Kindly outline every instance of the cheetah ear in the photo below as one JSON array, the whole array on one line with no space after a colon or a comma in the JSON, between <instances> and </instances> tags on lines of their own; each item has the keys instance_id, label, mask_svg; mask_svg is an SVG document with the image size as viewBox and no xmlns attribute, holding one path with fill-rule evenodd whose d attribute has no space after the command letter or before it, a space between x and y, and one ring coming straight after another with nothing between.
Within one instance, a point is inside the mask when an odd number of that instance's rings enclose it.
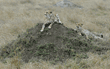
<instances>
[{"instance_id":1,"label":"cheetah ear","mask_svg":"<svg viewBox=\"0 0 110 69\"><path fill-rule=\"evenodd\" d=\"M76 23L75 22L76 26L81 26L81 23Z\"/></svg>"},{"instance_id":2,"label":"cheetah ear","mask_svg":"<svg viewBox=\"0 0 110 69\"><path fill-rule=\"evenodd\" d=\"M46 15L48 12L49 11L45 11L44 15Z\"/></svg>"},{"instance_id":3,"label":"cheetah ear","mask_svg":"<svg viewBox=\"0 0 110 69\"><path fill-rule=\"evenodd\" d=\"M83 26L83 24L80 25Z\"/></svg>"},{"instance_id":4,"label":"cheetah ear","mask_svg":"<svg viewBox=\"0 0 110 69\"><path fill-rule=\"evenodd\" d=\"M52 13L52 11L49 12Z\"/></svg>"},{"instance_id":5,"label":"cheetah ear","mask_svg":"<svg viewBox=\"0 0 110 69\"><path fill-rule=\"evenodd\" d=\"M79 26L79 24L77 23L74 24L77 26Z\"/></svg>"},{"instance_id":6,"label":"cheetah ear","mask_svg":"<svg viewBox=\"0 0 110 69\"><path fill-rule=\"evenodd\" d=\"M78 24L76 25L80 26L80 24Z\"/></svg>"}]
</instances>

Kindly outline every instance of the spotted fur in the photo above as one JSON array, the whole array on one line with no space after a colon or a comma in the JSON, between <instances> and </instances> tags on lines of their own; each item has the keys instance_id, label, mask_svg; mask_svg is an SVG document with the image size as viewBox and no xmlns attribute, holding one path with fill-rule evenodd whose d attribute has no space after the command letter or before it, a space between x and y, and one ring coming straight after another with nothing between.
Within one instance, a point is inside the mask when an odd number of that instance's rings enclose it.
<instances>
[{"instance_id":1,"label":"spotted fur","mask_svg":"<svg viewBox=\"0 0 110 69\"><path fill-rule=\"evenodd\" d=\"M53 15L55 14L51 13L53 12L49 10L44 13L45 17L44 24L42 25L42 29L39 31L43 32L45 27L45 24L50 23L52 23L47 27L50 28L51 28L53 24L53 23L58 22L56 23L61 23L62 25L62 22L61 22L59 17L58 14Z\"/></svg>"}]
</instances>

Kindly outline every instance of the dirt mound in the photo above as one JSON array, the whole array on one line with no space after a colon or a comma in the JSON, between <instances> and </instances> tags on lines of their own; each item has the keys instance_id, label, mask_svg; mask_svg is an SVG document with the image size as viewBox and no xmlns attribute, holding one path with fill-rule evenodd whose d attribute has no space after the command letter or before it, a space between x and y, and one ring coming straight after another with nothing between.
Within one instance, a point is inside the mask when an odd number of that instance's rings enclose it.
<instances>
[{"instance_id":1,"label":"dirt mound","mask_svg":"<svg viewBox=\"0 0 110 69\"><path fill-rule=\"evenodd\" d=\"M105 48L101 48L96 46L96 45L94 46L93 42L96 42L92 40L88 40L84 37L86 36L82 36L78 35L77 31L74 30L66 27L64 25L56 23L54 23L51 29L47 29L49 28L47 26L50 24L47 24L45 30L42 32L40 32L40 30L42 26L41 22L40 24L37 24L34 28L28 29L26 33L19 35L17 40L14 41L10 44L9 44L0 50L1 52L0 51L0 56L2 56L4 58L8 57L12 57L16 54L15 53L22 57L22 59L26 62L28 62L30 59L35 58L37 59L35 60L44 59L42 60L59 61L64 61L65 59L72 58L76 58L74 57L78 54L82 54L80 56L80 58L87 58L86 52L90 52L89 51L97 53L103 53L103 51L107 51L107 49Z\"/></svg>"}]
</instances>

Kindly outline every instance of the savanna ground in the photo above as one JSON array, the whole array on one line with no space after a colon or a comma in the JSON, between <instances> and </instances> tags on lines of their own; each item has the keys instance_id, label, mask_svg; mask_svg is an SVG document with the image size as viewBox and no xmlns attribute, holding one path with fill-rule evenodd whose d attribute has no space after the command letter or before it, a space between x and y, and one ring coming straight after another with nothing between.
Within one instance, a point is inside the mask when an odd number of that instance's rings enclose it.
<instances>
[{"instance_id":1,"label":"savanna ground","mask_svg":"<svg viewBox=\"0 0 110 69\"><path fill-rule=\"evenodd\" d=\"M11 42L13 41L11 40L16 40L18 35L24 32L28 29L35 26L38 23L43 23L44 17L43 19L44 13L44 12L47 8L44 7L47 6L51 6L56 3L60 1L60 0L51 1L47 0L41 0L43 1L37 0L7 0L0 0L0 47L4 47L7 44ZM61 20L64 24L67 27L75 29L75 23L83 23L84 25L83 27L88 30L94 32L103 33L106 38L109 38L110 30L110 25L109 21L110 15L110 1L108 0L73 0L75 1L68 0L75 4L80 5L84 7L83 9L75 8L73 9L67 8L53 7L49 9L51 9L55 12L59 14ZM109 69L110 65L110 53L109 51L102 55L95 54L90 52L87 53L88 57L87 59L82 59L78 65L78 58L74 59L76 60L70 59L66 60L65 63L59 63L55 65L52 65L49 61L45 61L35 62L22 63L20 66L21 69L32 69L36 68L41 69L78 69L84 68L84 66L89 66L89 69ZM0 62L0 69L11 69L11 64L14 64L10 61L10 58L6 58L7 62L7 63ZM15 55L15 58L12 58L11 59L16 60L17 59ZM110 39L108 39L107 42L110 42ZM16 62L15 66L16 66L17 62L15 61ZM14 66L13 69L15 68Z\"/></svg>"}]
</instances>

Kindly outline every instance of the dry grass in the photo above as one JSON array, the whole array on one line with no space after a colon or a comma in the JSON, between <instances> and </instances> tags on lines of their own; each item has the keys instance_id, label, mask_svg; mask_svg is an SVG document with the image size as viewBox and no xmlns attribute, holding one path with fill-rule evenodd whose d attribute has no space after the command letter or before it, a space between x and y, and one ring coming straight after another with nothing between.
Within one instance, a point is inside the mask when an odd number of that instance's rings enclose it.
<instances>
[{"instance_id":1,"label":"dry grass","mask_svg":"<svg viewBox=\"0 0 110 69\"><path fill-rule=\"evenodd\" d=\"M44 6L51 6L61 0L57 0L53 1L47 0L41 0L43 1L37 0L0 0L0 48L8 43L9 43L17 38L18 34L20 34L26 31L26 29L33 27L38 23L43 23L43 14L46 9ZM101 0L68 0L78 5L80 5L84 7L83 9L79 9L77 8L73 9L67 8L62 8L54 7L49 9L51 9L56 13L58 13L62 22L63 22L65 26L72 28L75 28L75 23L82 23L84 24L84 28L89 30L95 32L103 33L107 38L110 37L110 19L109 21L110 15L110 1L108 0L105 1ZM75 69L79 69L85 65L91 67L88 69L108 69L110 66L110 59L107 58L110 58L108 55L110 55L109 53L105 55L100 56L92 54L89 53L89 58L86 60L82 60L78 65L76 61L72 60L69 59L65 64L58 64L54 66L50 64L45 61L40 62L42 63L34 62L36 63L30 63L32 62L22 65L21 64L21 69L33 69L37 67L39 69ZM10 62L5 64L4 65L1 61L0 64L0 69L11 69L10 67L11 63ZM103 57L105 56L106 58ZM14 67L12 68L14 69ZM110 39L109 40L110 42ZM102 59L103 58L105 59Z\"/></svg>"},{"instance_id":2,"label":"dry grass","mask_svg":"<svg viewBox=\"0 0 110 69\"><path fill-rule=\"evenodd\" d=\"M32 63L34 62L24 63L26 64L22 63L22 65L19 60L19 58L15 57L10 59L12 60L9 59L5 60L7 61L5 64L0 62L0 69L16 69L18 66L18 69L84 69L82 68L87 69L109 69L110 65L110 55L109 57L110 53L109 51L104 55L99 55L91 53L88 53L89 58L87 59L80 60L79 58L74 59L76 60L71 59L67 59L64 63L58 63L55 65L54 65L47 61L43 61L41 60L38 62L36 62Z\"/></svg>"}]
</instances>

